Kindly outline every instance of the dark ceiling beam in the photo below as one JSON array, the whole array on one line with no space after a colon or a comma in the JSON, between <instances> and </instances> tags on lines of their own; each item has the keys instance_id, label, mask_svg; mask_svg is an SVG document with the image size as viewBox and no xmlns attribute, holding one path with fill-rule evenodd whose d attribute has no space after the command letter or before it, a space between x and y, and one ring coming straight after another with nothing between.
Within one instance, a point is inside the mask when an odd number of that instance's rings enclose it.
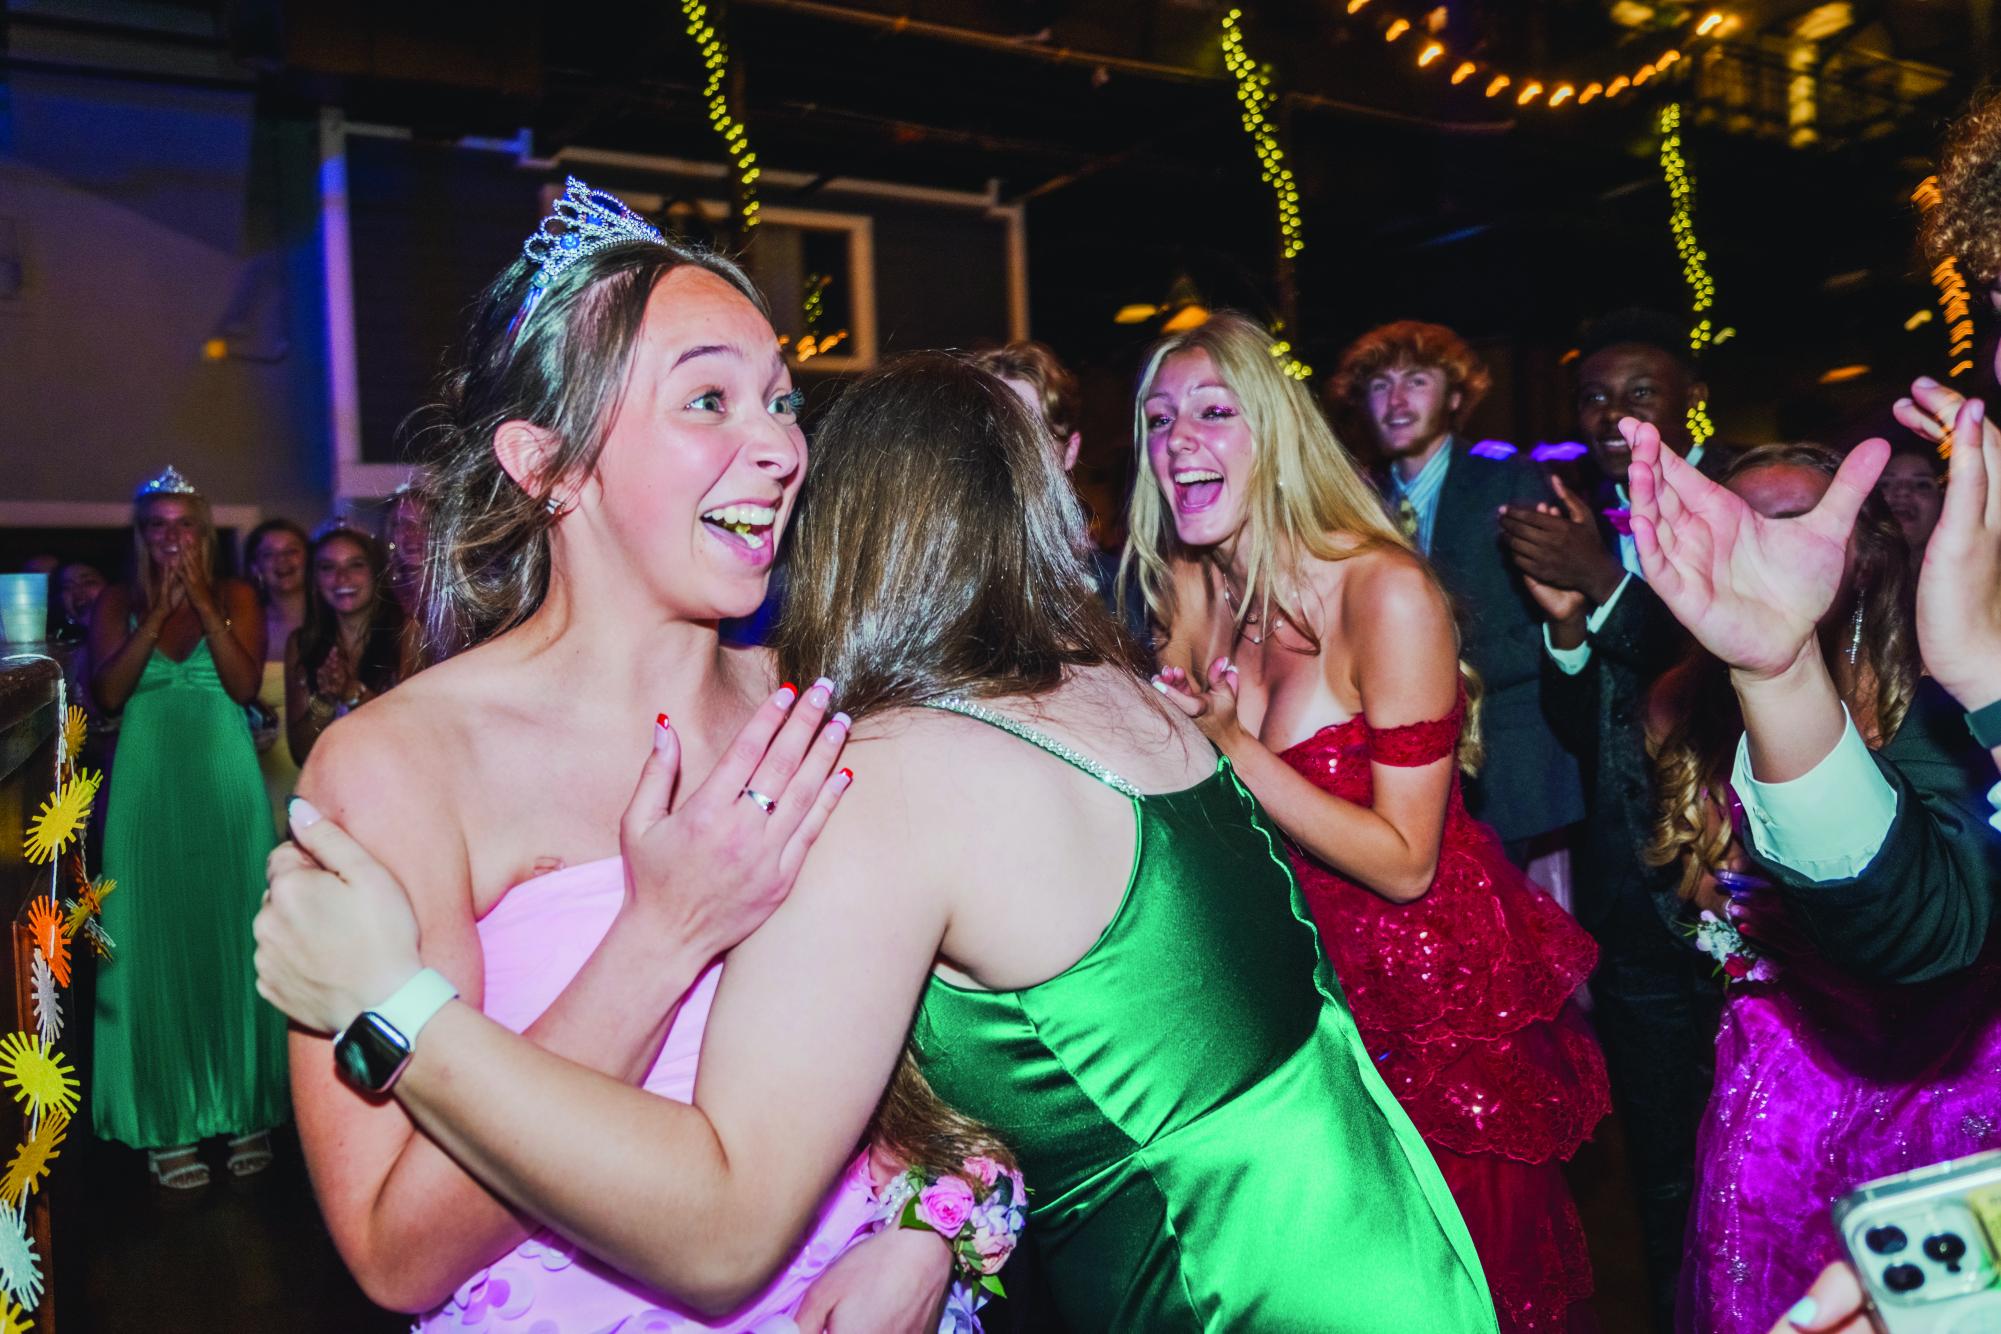
<instances>
[{"instance_id":1,"label":"dark ceiling beam","mask_svg":"<svg viewBox=\"0 0 2001 1334\"><path fill-rule=\"evenodd\" d=\"M872 28L895 34L908 34L1051 62L1187 83L1220 84L1228 81L1220 74L1111 54L1049 45L926 20L853 9L823 0L734 0L744 8L769 9Z\"/></svg>"}]
</instances>

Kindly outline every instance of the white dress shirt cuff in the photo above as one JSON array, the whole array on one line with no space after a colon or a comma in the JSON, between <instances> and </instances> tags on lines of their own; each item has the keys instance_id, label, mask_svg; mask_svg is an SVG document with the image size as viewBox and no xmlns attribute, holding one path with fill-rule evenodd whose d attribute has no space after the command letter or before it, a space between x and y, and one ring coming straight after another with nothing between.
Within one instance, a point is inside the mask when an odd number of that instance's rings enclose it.
<instances>
[{"instance_id":1,"label":"white dress shirt cuff","mask_svg":"<svg viewBox=\"0 0 2001 1334\"><path fill-rule=\"evenodd\" d=\"M1897 792L1884 777L1844 708L1844 731L1832 751L1806 773L1788 782L1764 783L1752 777L1747 738L1740 738L1731 782L1745 809L1754 845L1762 855L1814 881L1827 882L1851 879L1868 866L1887 839L1897 813Z\"/></svg>"},{"instance_id":2,"label":"white dress shirt cuff","mask_svg":"<svg viewBox=\"0 0 2001 1334\"><path fill-rule=\"evenodd\" d=\"M1582 672L1590 660L1592 649L1588 638L1582 645L1566 649L1555 647L1551 639L1549 627L1546 622L1543 627L1543 642L1550 657L1565 674L1574 676ZM1587 616L1586 625L1587 636L1597 632L1618 602L1633 575L1627 574L1604 604L1595 609Z\"/></svg>"}]
</instances>

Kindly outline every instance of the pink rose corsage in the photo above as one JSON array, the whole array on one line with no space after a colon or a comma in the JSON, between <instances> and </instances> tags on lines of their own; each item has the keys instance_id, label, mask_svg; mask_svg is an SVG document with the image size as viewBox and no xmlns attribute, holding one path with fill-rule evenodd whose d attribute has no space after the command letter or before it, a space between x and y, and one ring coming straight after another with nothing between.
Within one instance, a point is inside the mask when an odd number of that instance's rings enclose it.
<instances>
[{"instance_id":1,"label":"pink rose corsage","mask_svg":"<svg viewBox=\"0 0 2001 1334\"><path fill-rule=\"evenodd\" d=\"M977 1313L991 1295L1006 1296L997 1275L1017 1244L1026 1222L1027 1189L1021 1174L986 1156L967 1158L960 1174L936 1176L914 1168L895 1177L882 1189L877 1217L883 1224L932 1230L945 1238L954 1258L955 1276L939 1334L978 1334L981 1328ZM976 1195L974 1181L982 1188Z\"/></svg>"}]
</instances>

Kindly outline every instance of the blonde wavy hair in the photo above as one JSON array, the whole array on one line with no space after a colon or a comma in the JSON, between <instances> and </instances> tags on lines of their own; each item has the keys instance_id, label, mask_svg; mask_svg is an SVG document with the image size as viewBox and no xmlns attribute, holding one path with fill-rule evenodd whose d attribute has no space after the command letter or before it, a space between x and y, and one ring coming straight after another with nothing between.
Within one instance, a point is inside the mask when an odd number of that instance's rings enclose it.
<instances>
[{"instance_id":1,"label":"blonde wavy hair","mask_svg":"<svg viewBox=\"0 0 2001 1334\"><path fill-rule=\"evenodd\" d=\"M133 584L140 597L138 612L150 607L163 595L166 574L154 562L144 534L145 525L154 504L161 501L178 501L187 504L197 526L200 566L212 579L216 577L217 538L210 504L205 495L197 492L166 492L139 496L134 502L132 528L133 552Z\"/></svg>"},{"instance_id":2,"label":"blonde wavy hair","mask_svg":"<svg viewBox=\"0 0 2001 1334\"><path fill-rule=\"evenodd\" d=\"M1215 558L1182 545L1148 457L1145 403L1166 360L1185 351L1204 350L1235 397L1254 443L1242 542L1248 545L1247 577L1235 624L1240 632L1254 607L1265 624L1280 614L1319 648L1318 640L1288 600L1301 585L1305 560L1339 561L1374 550L1394 548L1431 567L1388 514L1377 491L1339 439L1307 386L1281 368L1270 331L1241 312L1218 312L1198 328L1161 338L1148 353L1134 396L1134 445L1137 474L1128 513L1129 540L1118 571L1121 586L1136 582L1155 621L1171 626L1177 610L1170 565L1174 559L1214 562ZM1458 665L1470 699L1458 754L1461 768L1473 774L1483 758L1478 722L1479 678L1463 661Z\"/></svg>"}]
</instances>

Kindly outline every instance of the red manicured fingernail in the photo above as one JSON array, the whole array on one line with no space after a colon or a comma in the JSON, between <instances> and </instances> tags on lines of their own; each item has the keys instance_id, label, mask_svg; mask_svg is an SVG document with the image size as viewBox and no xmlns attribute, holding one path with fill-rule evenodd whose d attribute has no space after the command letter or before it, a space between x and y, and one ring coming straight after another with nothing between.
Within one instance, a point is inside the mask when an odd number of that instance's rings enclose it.
<instances>
[{"instance_id":1,"label":"red manicured fingernail","mask_svg":"<svg viewBox=\"0 0 2001 1334\"><path fill-rule=\"evenodd\" d=\"M789 708L797 698L797 689L792 683L786 682L777 693L775 700L781 708Z\"/></svg>"},{"instance_id":2,"label":"red manicured fingernail","mask_svg":"<svg viewBox=\"0 0 2001 1334\"><path fill-rule=\"evenodd\" d=\"M837 771L844 780L843 787L852 784L854 777L852 770L844 767Z\"/></svg>"},{"instance_id":3,"label":"red manicured fingernail","mask_svg":"<svg viewBox=\"0 0 2001 1334\"><path fill-rule=\"evenodd\" d=\"M656 715L656 727L664 729L670 726L669 714L661 712Z\"/></svg>"}]
</instances>

